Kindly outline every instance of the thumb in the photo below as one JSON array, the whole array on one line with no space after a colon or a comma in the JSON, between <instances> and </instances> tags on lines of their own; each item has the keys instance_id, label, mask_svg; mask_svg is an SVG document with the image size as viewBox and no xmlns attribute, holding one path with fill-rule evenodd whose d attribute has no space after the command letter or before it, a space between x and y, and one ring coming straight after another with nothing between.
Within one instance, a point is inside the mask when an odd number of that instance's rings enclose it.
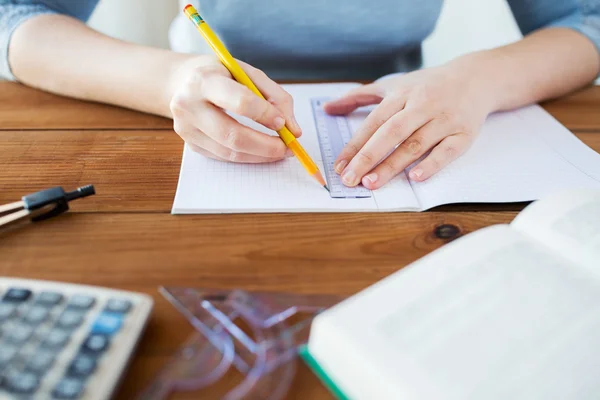
<instances>
[{"instance_id":1,"label":"thumb","mask_svg":"<svg viewBox=\"0 0 600 400\"><path fill-rule=\"evenodd\" d=\"M328 114L339 115L347 114L360 107L375 104L379 104L382 100L384 95L379 85L373 83L359 87L350 91L338 99L329 102L324 105L324 109Z\"/></svg>"}]
</instances>

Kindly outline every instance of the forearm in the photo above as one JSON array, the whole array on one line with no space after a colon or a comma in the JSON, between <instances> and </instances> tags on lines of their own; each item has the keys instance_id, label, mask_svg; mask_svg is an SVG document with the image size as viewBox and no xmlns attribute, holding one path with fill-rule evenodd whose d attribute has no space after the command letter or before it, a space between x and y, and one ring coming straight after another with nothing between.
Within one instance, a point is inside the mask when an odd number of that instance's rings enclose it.
<instances>
[{"instance_id":1,"label":"forearm","mask_svg":"<svg viewBox=\"0 0 600 400\"><path fill-rule=\"evenodd\" d=\"M488 102L491 111L507 110L561 96L591 83L600 72L600 57L593 43L581 34L566 28L551 28L541 30L526 37L521 41L502 47L470 54L453 61L448 65L472 78L473 84L480 88L480 97Z\"/></svg>"},{"instance_id":2,"label":"forearm","mask_svg":"<svg viewBox=\"0 0 600 400\"><path fill-rule=\"evenodd\" d=\"M191 56L127 43L106 36L91 29L84 24L70 17L59 15L41 15L25 22L14 32L9 49L9 62L13 73L19 81L25 84L62 95L121 106L142 111L170 117L169 103L178 69L192 58Z\"/></svg>"}]
</instances>

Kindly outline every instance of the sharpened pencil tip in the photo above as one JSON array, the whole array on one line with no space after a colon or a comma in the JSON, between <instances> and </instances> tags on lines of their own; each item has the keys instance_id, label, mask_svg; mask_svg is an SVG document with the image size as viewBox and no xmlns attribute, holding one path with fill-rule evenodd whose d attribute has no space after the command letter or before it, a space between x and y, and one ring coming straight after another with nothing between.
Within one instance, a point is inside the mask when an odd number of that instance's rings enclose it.
<instances>
[{"instance_id":1,"label":"sharpened pencil tip","mask_svg":"<svg viewBox=\"0 0 600 400\"><path fill-rule=\"evenodd\" d=\"M327 185L322 186L329 192L330 192L329 187L328 189Z\"/></svg>"}]
</instances>

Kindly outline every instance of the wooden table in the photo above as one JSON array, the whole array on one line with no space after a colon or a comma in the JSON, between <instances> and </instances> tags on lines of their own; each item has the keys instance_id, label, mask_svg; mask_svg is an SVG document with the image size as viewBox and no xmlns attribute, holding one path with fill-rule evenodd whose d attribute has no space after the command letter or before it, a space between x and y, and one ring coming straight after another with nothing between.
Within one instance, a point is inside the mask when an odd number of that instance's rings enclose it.
<instances>
[{"instance_id":1,"label":"wooden table","mask_svg":"<svg viewBox=\"0 0 600 400\"><path fill-rule=\"evenodd\" d=\"M112 287L149 293L155 300L155 310L117 398L130 400L144 387L192 330L187 322L157 291L158 286L188 286L351 295L457 237L489 225L510 222L524 204L446 206L425 213L218 215L172 216L170 211L176 187L182 152L182 140L171 130L171 121L118 108L57 97L12 83L0 82L0 204L18 200L23 195L54 186L63 186L66 190L90 183L96 185L97 195L73 203L71 212L53 220L0 233L0 275L55 280ZM591 147L600 152L600 87L593 87L543 106ZM306 368L302 366L288 398L311 399L330 399L330 395ZM290 243L303 248L301 253L293 252Z\"/></svg>"}]
</instances>

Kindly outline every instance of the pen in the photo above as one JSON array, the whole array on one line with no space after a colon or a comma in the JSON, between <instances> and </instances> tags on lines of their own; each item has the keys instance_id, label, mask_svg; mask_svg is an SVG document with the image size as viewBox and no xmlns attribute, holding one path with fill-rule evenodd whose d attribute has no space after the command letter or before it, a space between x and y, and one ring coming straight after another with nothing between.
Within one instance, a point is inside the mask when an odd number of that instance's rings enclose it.
<instances>
[{"instance_id":1,"label":"pen","mask_svg":"<svg viewBox=\"0 0 600 400\"><path fill-rule=\"evenodd\" d=\"M188 5L184 8L184 12L193 23L224 65L233 76L235 80L249 88L254 93L261 98L265 98L252 81L231 55L217 36L203 19L192 5ZM293 153L310 175L316 179L325 189L329 190L322 175L317 166L286 126L277 132L285 144Z\"/></svg>"}]
</instances>

